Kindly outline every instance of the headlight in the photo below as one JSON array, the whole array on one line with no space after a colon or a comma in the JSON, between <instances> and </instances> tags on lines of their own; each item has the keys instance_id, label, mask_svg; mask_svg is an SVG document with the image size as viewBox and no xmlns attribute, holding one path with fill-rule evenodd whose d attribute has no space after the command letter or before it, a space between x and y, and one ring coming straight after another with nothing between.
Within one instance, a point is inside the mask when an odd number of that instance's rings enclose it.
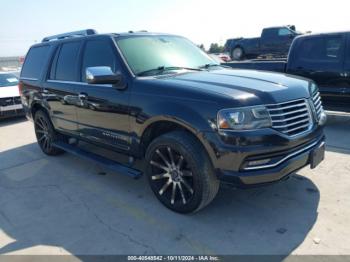
<instances>
[{"instance_id":1,"label":"headlight","mask_svg":"<svg viewBox=\"0 0 350 262\"><path fill-rule=\"evenodd\" d=\"M232 109L224 109L219 111L218 116L218 125L219 129L232 130L251 130L255 129L271 127L271 120L268 112L265 106L258 106L256 107L252 107Z\"/></svg>"}]
</instances>

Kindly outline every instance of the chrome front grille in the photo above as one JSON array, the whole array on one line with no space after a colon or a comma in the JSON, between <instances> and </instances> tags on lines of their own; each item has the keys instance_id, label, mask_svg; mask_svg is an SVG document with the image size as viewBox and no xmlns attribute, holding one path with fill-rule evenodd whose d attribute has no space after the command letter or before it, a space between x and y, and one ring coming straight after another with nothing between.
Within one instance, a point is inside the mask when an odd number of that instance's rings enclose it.
<instances>
[{"instance_id":1,"label":"chrome front grille","mask_svg":"<svg viewBox=\"0 0 350 262\"><path fill-rule=\"evenodd\" d=\"M320 118L321 113L323 110L320 94L321 93L317 92L313 94L312 99L314 106L317 120L321 119Z\"/></svg>"},{"instance_id":2,"label":"chrome front grille","mask_svg":"<svg viewBox=\"0 0 350 262\"><path fill-rule=\"evenodd\" d=\"M305 132L309 130L312 126L312 120L310 108L308 102L304 98L299 100L292 101L271 105L267 105L268 110L271 118L273 128L280 132L290 136L295 136Z\"/></svg>"}]
</instances>

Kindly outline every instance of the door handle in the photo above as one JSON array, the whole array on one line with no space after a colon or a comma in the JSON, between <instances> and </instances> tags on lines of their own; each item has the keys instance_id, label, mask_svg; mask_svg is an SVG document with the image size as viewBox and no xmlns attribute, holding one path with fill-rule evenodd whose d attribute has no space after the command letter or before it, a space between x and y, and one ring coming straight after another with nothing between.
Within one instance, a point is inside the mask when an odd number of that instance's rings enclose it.
<instances>
[{"instance_id":1,"label":"door handle","mask_svg":"<svg viewBox=\"0 0 350 262\"><path fill-rule=\"evenodd\" d=\"M78 96L80 100L86 100L88 95L84 93L80 93Z\"/></svg>"}]
</instances>

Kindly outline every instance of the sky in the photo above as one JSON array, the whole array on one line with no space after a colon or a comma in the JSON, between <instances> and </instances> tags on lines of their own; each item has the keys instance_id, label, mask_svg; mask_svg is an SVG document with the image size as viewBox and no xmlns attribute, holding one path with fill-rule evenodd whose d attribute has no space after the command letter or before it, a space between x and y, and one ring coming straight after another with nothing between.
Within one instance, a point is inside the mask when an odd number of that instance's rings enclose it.
<instances>
[{"instance_id":1,"label":"sky","mask_svg":"<svg viewBox=\"0 0 350 262\"><path fill-rule=\"evenodd\" d=\"M146 30L152 32L172 33L185 36L197 44L203 44L208 48L211 43L217 43L224 44L227 38L236 37L258 37L264 27L294 24L299 31L325 32L350 30L350 20L349 15L350 1L346 0L317 0L245 0L241 1L233 0L217 0L213 1L197 0L62 0L0 0L0 56L24 55L30 46L36 42L40 42L45 36L90 28L96 29L99 33L120 32Z\"/></svg>"}]
</instances>

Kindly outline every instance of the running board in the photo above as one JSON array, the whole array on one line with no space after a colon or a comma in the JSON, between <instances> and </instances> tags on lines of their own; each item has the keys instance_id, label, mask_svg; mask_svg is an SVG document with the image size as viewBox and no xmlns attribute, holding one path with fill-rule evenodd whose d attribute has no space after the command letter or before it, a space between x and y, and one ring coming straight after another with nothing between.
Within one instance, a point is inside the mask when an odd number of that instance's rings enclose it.
<instances>
[{"instance_id":1,"label":"running board","mask_svg":"<svg viewBox=\"0 0 350 262\"><path fill-rule=\"evenodd\" d=\"M88 160L91 160L106 167L107 168L118 173L129 176L135 179L139 178L142 176L142 172L138 170L128 167L127 166L112 160L106 158L88 151L82 149L76 146L72 145L58 141L53 143L53 146L60 149L77 156Z\"/></svg>"}]
</instances>

